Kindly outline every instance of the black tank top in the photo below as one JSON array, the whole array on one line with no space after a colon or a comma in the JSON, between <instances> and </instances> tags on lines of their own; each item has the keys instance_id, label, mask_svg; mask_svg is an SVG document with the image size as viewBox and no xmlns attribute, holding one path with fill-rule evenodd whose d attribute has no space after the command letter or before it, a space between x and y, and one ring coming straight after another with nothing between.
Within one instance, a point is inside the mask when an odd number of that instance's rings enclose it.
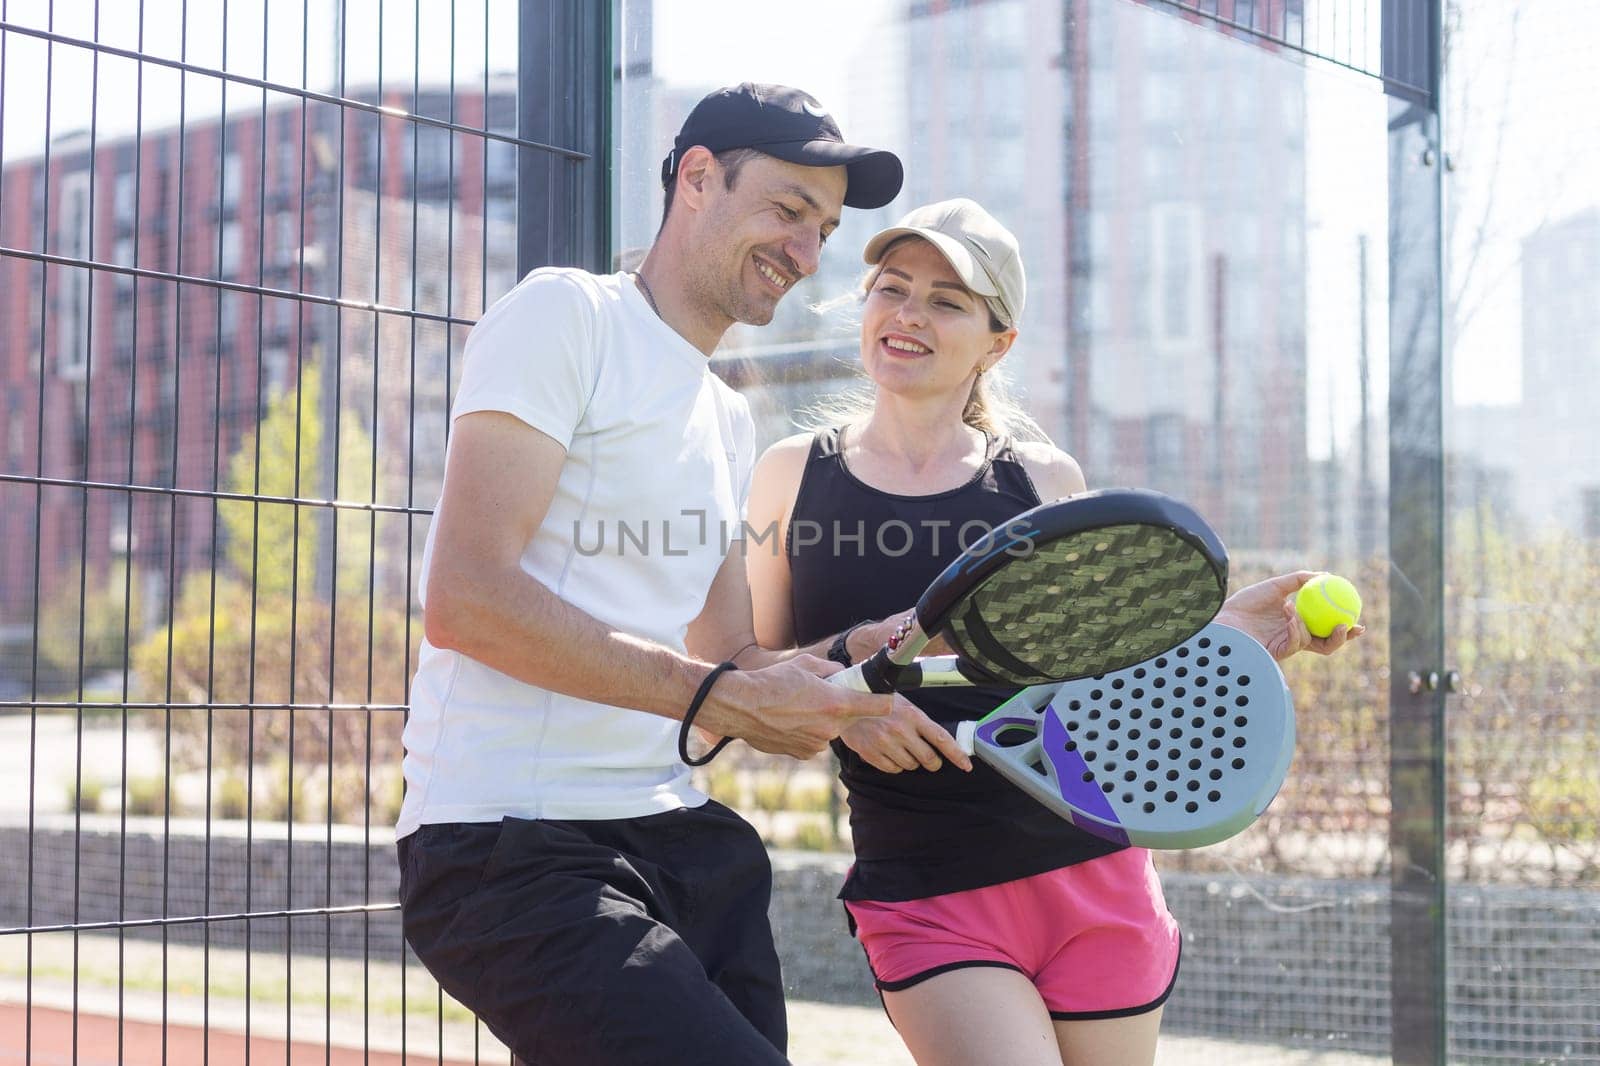
<instances>
[{"instance_id":1,"label":"black tank top","mask_svg":"<svg viewBox=\"0 0 1600 1066\"><path fill-rule=\"evenodd\" d=\"M902 496L872 488L852 476L839 453L839 427L816 434L795 500L786 543L791 568L794 634L798 643L807 644L865 620L884 618L912 607L928 584L977 537L1039 503L1038 493L1007 439L989 439L981 469L960 488L927 496ZM1077 829L1005 782L996 772L978 761L970 774L948 765L935 772L921 770L890 774L875 769L840 741L833 742L847 790L856 861L840 895L844 899L902 901L997 884L1092 859L1118 849ZM982 717L1012 693L1008 690L956 687L912 692L910 699L941 726Z\"/></svg>"}]
</instances>

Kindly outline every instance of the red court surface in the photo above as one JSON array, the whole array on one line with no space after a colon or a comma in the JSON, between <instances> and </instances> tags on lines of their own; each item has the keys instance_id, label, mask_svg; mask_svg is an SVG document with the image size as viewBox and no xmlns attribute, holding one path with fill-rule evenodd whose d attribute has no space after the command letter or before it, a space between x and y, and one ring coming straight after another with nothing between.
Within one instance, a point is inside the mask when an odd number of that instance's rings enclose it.
<instances>
[{"instance_id":1,"label":"red court surface","mask_svg":"<svg viewBox=\"0 0 1600 1066\"><path fill-rule=\"evenodd\" d=\"M440 1059L437 1054L408 1054L404 1059L398 1054L296 1041L289 1045L277 1037L251 1036L247 1048L244 1034L212 1028L209 1034L209 1057L206 1053L206 1034L197 1028L169 1023L165 1030L165 1054L163 1058L163 1027L152 1023L123 1021L120 1059L117 1018L80 1013L77 1022L77 1053L74 1059L72 1015L70 1011L33 1007L31 1050L27 1049L27 1010L19 1005L0 1005L0 1066L162 1066L196 1066L208 1062L217 1066L239 1066L247 1061L262 1066L359 1066L470 1066L470 1060Z\"/></svg>"}]
</instances>

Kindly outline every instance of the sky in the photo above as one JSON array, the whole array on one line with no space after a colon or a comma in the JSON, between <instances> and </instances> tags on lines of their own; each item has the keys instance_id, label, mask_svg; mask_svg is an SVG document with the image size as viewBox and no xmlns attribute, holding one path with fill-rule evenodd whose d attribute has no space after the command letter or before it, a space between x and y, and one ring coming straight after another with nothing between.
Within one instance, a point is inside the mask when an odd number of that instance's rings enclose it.
<instances>
[{"instance_id":1,"label":"sky","mask_svg":"<svg viewBox=\"0 0 1600 1066\"><path fill-rule=\"evenodd\" d=\"M457 84L481 83L484 71L516 70L516 11L514 0L386 0L140 0L5 0L5 20L18 27L99 42L112 48L143 52L162 59L327 93L338 91L341 58L333 44L341 16L347 26L343 78L351 88L383 82L386 88L409 89L415 79L444 85L454 73ZM48 129L51 136L94 126L102 137L132 132L141 112L145 128L175 125L179 117L179 72L170 66L144 64L142 94L137 62L103 52L96 64L90 51L19 31L4 34L3 82L5 154L7 162L41 152ZM198 74L184 79L182 112L189 121L216 114L222 105L221 80ZM229 112L261 108L263 90L231 83L226 90ZM52 92L41 101L47 71ZM274 93L269 106L292 99Z\"/></svg>"},{"instance_id":2,"label":"sky","mask_svg":"<svg viewBox=\"0 0 1600 1066\"><path fill-rule=\"evenodd\" d=\"M732 0L657 0L654 14L655 74L669 81L723 85L749 80L794 85L812 93L834 113L848 137L852 120L850 84L853 66L871 62L873 40L877 39L887 48L888 19L905 5L888 0L808 0L800 17L801 5L770 5Z\"/></svg>"}]
</instances>

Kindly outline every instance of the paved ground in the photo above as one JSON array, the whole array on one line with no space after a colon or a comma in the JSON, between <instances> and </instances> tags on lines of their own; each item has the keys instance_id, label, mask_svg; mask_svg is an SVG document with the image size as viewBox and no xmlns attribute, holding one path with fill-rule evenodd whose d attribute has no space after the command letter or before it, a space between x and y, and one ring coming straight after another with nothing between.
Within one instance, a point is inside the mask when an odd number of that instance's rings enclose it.
<instances>
[{"instance_id":1,"label":"paved ground","mask_svg":"<svg viewBox=\"0 0 1600 1066\"><path fill-rule=\"evenodd\" d=\"M208 1028L197 1000L169 997L167 1025L161 1025L160 1003L147 995L127 995L119 1027L115 995L104 992L81 994L75 1028L69 988L35 985L31 1045L18 982L0 982L0 1064L26 1066L188 1066L204 1061L229 1066L247 1061L241 1004L212 1001ZM500 1045L480 1029L475 1040L471 1024L420 1016L409 1025L407 1055L400 1056L398 1026L389 1018L363 1032L357 1019L333 1017L331 1041L325 1038L323 1012L295 1011L295 1040L285 1042L282 1006L273 1004L254 1013L248 1045L249 1061L294 1066L422 1066L459 1066L506 1063L508 1056ZM798 1002L790 1004L791 1058L795 1066L914 1066L880 1010ZM1156 1066L1376 1066L1385 1060L1333 1051L1313 1051L1177 1036L1163 1038Z\"/></svg>"},{"instance_id":2,"label":"paved ground","mask_svg":"<svg viewBox=\"0 0 1600 1066\"><path fill-rule=\"evenodd\" d=\"M419 1066L424 1063L443 1066L505 1062L505 1053L493 1039L483 1038L477 1058L454 1051L442 1058L431 1041L407 1054L328 1044L319 1040L296 1040L289 1044L279 1037L252 1032L248 1045L242 1033L214 1026L208 1030L188 1025L130 1021L80 1012L74 1028L72 1011L35 1006L30 1045L22 1006L0 1004L0 1063L33 1066L186 1066L207 1061L231 1066L248 1060L290 1066ZM871 1009L800 1003L791 1006L791 1022L796 1033L790 1053L796 1066L914 1066L888 1025ZM1237 1044L1195 1038L1167 1037L1158 1052L1157 1066L1215 1063L1230 1066L1372 1066L1382 1060L1345 1054Z\"/></svg>"},{"instance_id":3,"label":"paved ground","mask_svg":"<svg viewBox=\"0 0 1600 1066\"><path fill-rule=\"evenodd\" d=\"M0 1005L0 1063L25 1063L30 1066L183 1066L205 1062L231 1066L249 1061L294 1066L405 1066L424 1062L456 1066L451 1060L380 1052L365 1053L361 1048L326 1047L321 1043L298 1041L288 1044L280 1039L253 1035L248 1043L242 1034L224 1030L126 1021L120 1025L115 1017L79 1014L76 1025L71 1011L35 1007L30 1041L23 1007Z\"/></svg>"}]
</instances>

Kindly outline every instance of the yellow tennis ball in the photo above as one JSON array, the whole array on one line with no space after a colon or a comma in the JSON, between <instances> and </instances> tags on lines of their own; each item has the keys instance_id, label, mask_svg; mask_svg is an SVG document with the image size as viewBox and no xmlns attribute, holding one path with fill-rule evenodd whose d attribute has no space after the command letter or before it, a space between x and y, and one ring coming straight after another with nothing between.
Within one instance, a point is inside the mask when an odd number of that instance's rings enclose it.
<instances>
[{"instance_id":1,"label":"yellow tennis ball","mask_svg":"<svg viewBox=\"0 0 1600 1066\"><path fill-rule=\"evenodd\" d=\"M1354 625L1360 617L1362 602L1359 594L1351 582L1337 575L1323 573L1306 582L1295 595L1296 611L1314 637L1327 637L1340 625Z\"/></svg>"}]
</instances>

